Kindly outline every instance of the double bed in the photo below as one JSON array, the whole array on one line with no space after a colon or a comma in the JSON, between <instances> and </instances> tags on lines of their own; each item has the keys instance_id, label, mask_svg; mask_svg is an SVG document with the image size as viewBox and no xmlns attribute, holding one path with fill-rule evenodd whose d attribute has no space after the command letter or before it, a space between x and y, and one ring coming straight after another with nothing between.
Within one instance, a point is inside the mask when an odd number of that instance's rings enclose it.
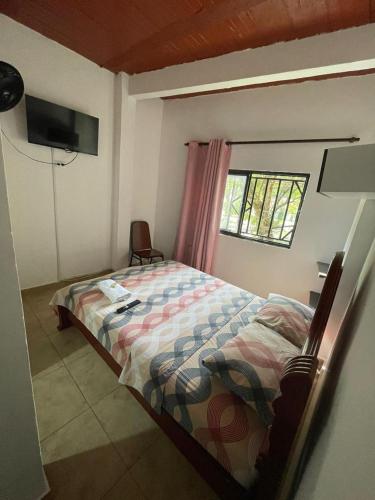
<instances>
[{"instance_id":1,"label":"double bed","mask_svg":"<svg viewBox=\"0 0 375 500\"><path fill-rule=\"evenodd\" d=\"M75 324L119 376L119 382L125 384L222 498L241 498L264 491L262 498L272 497L280 480L283 465L301 416L301 408L289 405L293 429L285 422L284 394L278 396L280 408L276 411L272 427L266 424L250 404L246 404L240 396L230 390L220 377L214 375L203 362L252 325L254 317L267 300L176 261L165 261L143 266L131 267L103 277L74 284L57 291L51 302L59 315L59 329ZM124 302L139 299L142 302L137 306L121 314L116 313L119 304L111 304L98 288L98 283L104 278L111 278L130 291ZM309 353L308 340L303 350L295 348L289 379L293 380L293 372L301 372L299 364L303 358L303 369L307 372L303 382L306 391L302 391L305 404L316 368L317 352ZM332 267L341 271L341 260L331 267L331 275L325 284L325 297L329 291L336 290L339 274L332 277ZM322 320L328 318L327 305L319 307L319 332L314 337L322 336ZM274 429L281 425L276 437Z\"/></svg>"}]
</instances>

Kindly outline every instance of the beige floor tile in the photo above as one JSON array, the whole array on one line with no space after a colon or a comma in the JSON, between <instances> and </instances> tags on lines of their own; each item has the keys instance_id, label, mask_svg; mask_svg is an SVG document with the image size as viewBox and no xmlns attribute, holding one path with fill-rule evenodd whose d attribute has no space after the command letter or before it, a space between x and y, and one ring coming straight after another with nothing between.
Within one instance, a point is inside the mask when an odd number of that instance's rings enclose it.
<instances>
[{"instance_id":1,"label":"beige floor tile","mask_svg":"<svg viewBox=\"0 0 375 500\"><path fill-rule=\"evenodd\" d=\"M53 308L48 305L46 302L41 309L36 310L35 314L39 321L42 327L47 335L52 335L59 331L57 327L59 322L58 315L54 312Z\"/></svg>"},{"instance_id":2,"label":"beige floor tile","mask_svg":"<svg viewBox=\"0 0 375 500\"><path fill-rule=\"evenodd\" d=\"M93 406L94 411L106 432L118 450L125 462L129 467L135 463L146 449L160 436L162 431L142 407L129 392L124 385L120 387Z\"/></svg>"},{"instance_id":3,"label":"beige floor tile","mask_svg":"<svg viewBox=\"0 0 375 500\"><path fill-rule=\"evenodd\" d=\"M35 314L41 323L46 323L49 321L55 320L53 326L56 327L57 323L56 318L57 320L57 317L52 307L48 305L51 297L47 297L49 298L40 302L36 302L36 303L32 305L33 310Z\"/></svg>"},{"instance_id":4,"label":"beige floor tile","mask_svg":"<svg viewBox=\"0 0 375 500\"><path fill-rule=\"evenodd\" d=\"M93 348L78 329L74 327L70 327L61 331L57 331L50 335L49 338L52 343L63 360L68 363L85 355L91 352L95 352Z\"/></svg>"},{"instance_id":5,"label":"beige floor tile","mask_svg":"<svg viewBox=\"0 0 375 500\"><path fill-rule=\"evenodd\" d=\"M42 314L37 314L38 319L43 329L48 336L56 334L59 331L57 327L58 325L59 320L57 316L53 311L52 308L51 309L46 311Z\"/></svg>"},{"instance_id":6,"label":"beige floor tile","mask_svg":"<svg viewBox=\"0 0 375 500\"><path fill-rule=\"evenodd\" d=\"M129 471L139 485L146 497L150 500L164 500L168 499L179 500L212 500L217 499L216 495L185 458L167 437L163 435L154 443L149 448Z\"/></svg>"},{"instance_id":7,"label":"beige floor tile","mask_svg":"<svg viewBox=\"0 0 375 500\"><path fill-rule=\"evenodd\" d=\"M43 287L43 290L32 292L26 295L26 299L32 308L36 313L41 312L47 307L53 296L55 292L61 286L51 286Z\"/></svg>"},{"instance_id":8,"label":"beige floor tile","mask_svg":"<svg viewBox=\"0 0 375 500\"><path fill-rule=\"evenodd\" d=\"M57 316L53 309L54 308L49 305L49 302L52 297L53 296L49 296L47 300L47 298L42 301L35 302L35 303L31 305L33 311L40 321L46 321L54 319L56 320L57 318ZM57 325L57 321L55 323L55 325Z\"/></svg>"},{"instance_id":9,"label":"beige floor tile","mask_svg":"<svg viewBox=\"0 0 375 500\"><path fill-rule=\"evenodd\" d=\"M103 500L146 500L146 498L143 494L139 487L129 473L126 473L120 480L103 498Z\"/></svg>"},{"instance_id":10,"label":"beige floor tile","mask_svg":"<svg viewBox=\"0 0 375 500\"><path fill-rule=\"evenodd\" d=\"M88 410L70 422L61 429L42 442L42 453L47 477L52 491L46 498L50 499L73 500L98 500L115 485L124 473L125 466L95 417L92 411Z\"/></svg>"},{"instance_id":11,"label":"beige floor tile","mask_svg":"<svg viewBox=\"0 0 375 500\"><path fill-rule=\"evenodd\" d=\"M39 321L35 314L32 311L30 312L24 309L24 318L27 337L28 339L41 338L46 337L46 334Z\"/></svg>"},{"instance_id":12,"label":"beige floor tile","mask_svg":"<svg viewBox=\"0 0 375 500\"><path fill-rule=\"evenodd\" d=\"M118 387L118 379L113 372L97 353L93 350L91 353L72 361L66 362L67 367L89 404L94 404L110 393Z\"/></svg>"},{"instance_id":13,"label":"beige floor tile","mask_svg":"<svg viewBox=\"0 0 375 500\"><path fill-rule=\"evenodd\" d=\"M57 351L49 340L47 336L43 335L39 333L39 335L28 335L28 347L31 371L32 376L43 376L64 365Z\"/></svg>"},{"instance_id":14,"label":"beige floor tile","mask_svg":"<svg viewBox=\"0 0 375 500\"><path fill-rule=\"evenodd\" d=\"M23 293L21 293L22 299L23 310L25 315L29 313L35 314L33 312L33 310L29 302L29 299L26 297L25 297Z\"/></svg>"},{"instance_id":15,"label":"beige floor tile","mask_svg":"<svg viewBox=\"0 0 375 500\"><path fill-rule=\"evenodd\" d=\"M49 284L38 286L31 288L29 288L22 290L22 294L31 294L33 295L44 291L45 290L53 287L59 285L59 282L55 282Z\"/></svg>"},{"instance_id":16,"label":"beige floor tile","mask_svg":"<svg viewBox=\"0 0 375 500\"><path fill-rule=\"evenodd\" d=\"M30 299L38 298L47 294L52 294L56 291L64 287L65 286L64 282L55 282L57 283L53 283L41 286L28 289L22 291L22 295L23 297L32 298Z\"/></svg>"},{"instance_id":17,"label":"beige floor tile","mask_svg":"<svg viewBox=\"0 0 375 500\"><path fill-rule=\"evenodd\" d=\"M35 315L27 314L24 315L26 331L28 337L44 337L47 335L46 334L41 325L38 319Z\"/></svg>"},{"instance_id":18,"label":"beige floor tile","mask_svg":"<svg viewBox=\"0 0 375 500\"><path fill-rule=\"evenodd\" d=\"M41 440L48 436L87 409L88 405L65 367L62 367L42 377L37 377L33 379L34 398L36 406L39 434Z\"/></svg>"}]
</instances>

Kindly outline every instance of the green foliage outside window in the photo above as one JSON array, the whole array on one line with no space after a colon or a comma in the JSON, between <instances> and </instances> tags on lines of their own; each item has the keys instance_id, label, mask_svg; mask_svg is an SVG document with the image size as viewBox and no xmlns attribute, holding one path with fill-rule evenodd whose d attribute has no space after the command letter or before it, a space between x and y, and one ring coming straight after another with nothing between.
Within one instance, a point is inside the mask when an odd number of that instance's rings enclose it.
<instances>
[{"instance_id":1,"label":"green foliage outside window","mask_svg":"<svg viewBox=\"0 0 375 500\"><path fill-rule=\"evenodd\" d=\"M230 171L227 180L223 204L220 228L222 232L267 243L272 243L287 247L291 245L309 178L309 174L292 174L249 171Z\"/></svg>"}]
</instances>

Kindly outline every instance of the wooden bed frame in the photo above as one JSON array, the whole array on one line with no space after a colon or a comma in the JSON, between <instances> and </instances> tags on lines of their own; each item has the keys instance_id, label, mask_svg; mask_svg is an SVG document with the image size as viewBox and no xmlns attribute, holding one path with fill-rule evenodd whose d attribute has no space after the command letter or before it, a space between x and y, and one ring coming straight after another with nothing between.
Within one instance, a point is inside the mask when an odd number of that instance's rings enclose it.
<instances>
[{"instance_id":1,"label":"wooden bed frame","mask_svg":"<svg viewBox=\"0 0 375 500\"><path fill-rule=\"evenodd\" d=\"M127 387L131 393L186 457L201 475L221 498L227 500L247 499L272 500L276 498L292 445L303 415L304 410L316 375L318 364L318 353L333 302L342 272L343 252L338 252L331 263L311 326L309 335L301 354L291 359L286 366L280 384L280 395L273 403L275 415L273 423L269 431L269 446L267 454L258 456L256 467L259 473L259 479L251 490L246 490L186 431L164 410L159 416L135 388ZM62 330L72 325L76 326L118 377L123 369L82 323L66 308L58 305L59 322L58 329Z\"/></svg>"}]
</instances>

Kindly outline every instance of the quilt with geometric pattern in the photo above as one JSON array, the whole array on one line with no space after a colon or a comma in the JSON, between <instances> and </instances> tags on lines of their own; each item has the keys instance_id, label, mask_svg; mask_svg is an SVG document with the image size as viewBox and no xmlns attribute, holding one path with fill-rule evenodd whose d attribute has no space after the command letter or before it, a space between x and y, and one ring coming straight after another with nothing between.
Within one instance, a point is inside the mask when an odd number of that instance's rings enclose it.
<instances>
[{"instance_id":1,"label":"quilt with geometric pattern","mask_svg":"<svg viewBox=\"0 0 375 500\"><path fill-rule=\"evenodd\" d=\"M254 412L216 380L200 362L203 356L235 335L242 324L250 321L265 300L217 278L177 262L169 260L147 265L127 268L102 277L70 285L56 292L51 302L52 306L61 305L70 310L101 343L123 369L119 381L138 390L154 409L159 412L164 408L244 486L248 486L251 479L253 460L264 438L265 429ZM98 288L98 282L104 278L111 278L129 290L130 294L124 298L124 303L138 299L142 303L122 314L115 313L122 303L111 304ZM218 417L218 407L224 415L224 420Z\"/></svg>"}]
</instances>

